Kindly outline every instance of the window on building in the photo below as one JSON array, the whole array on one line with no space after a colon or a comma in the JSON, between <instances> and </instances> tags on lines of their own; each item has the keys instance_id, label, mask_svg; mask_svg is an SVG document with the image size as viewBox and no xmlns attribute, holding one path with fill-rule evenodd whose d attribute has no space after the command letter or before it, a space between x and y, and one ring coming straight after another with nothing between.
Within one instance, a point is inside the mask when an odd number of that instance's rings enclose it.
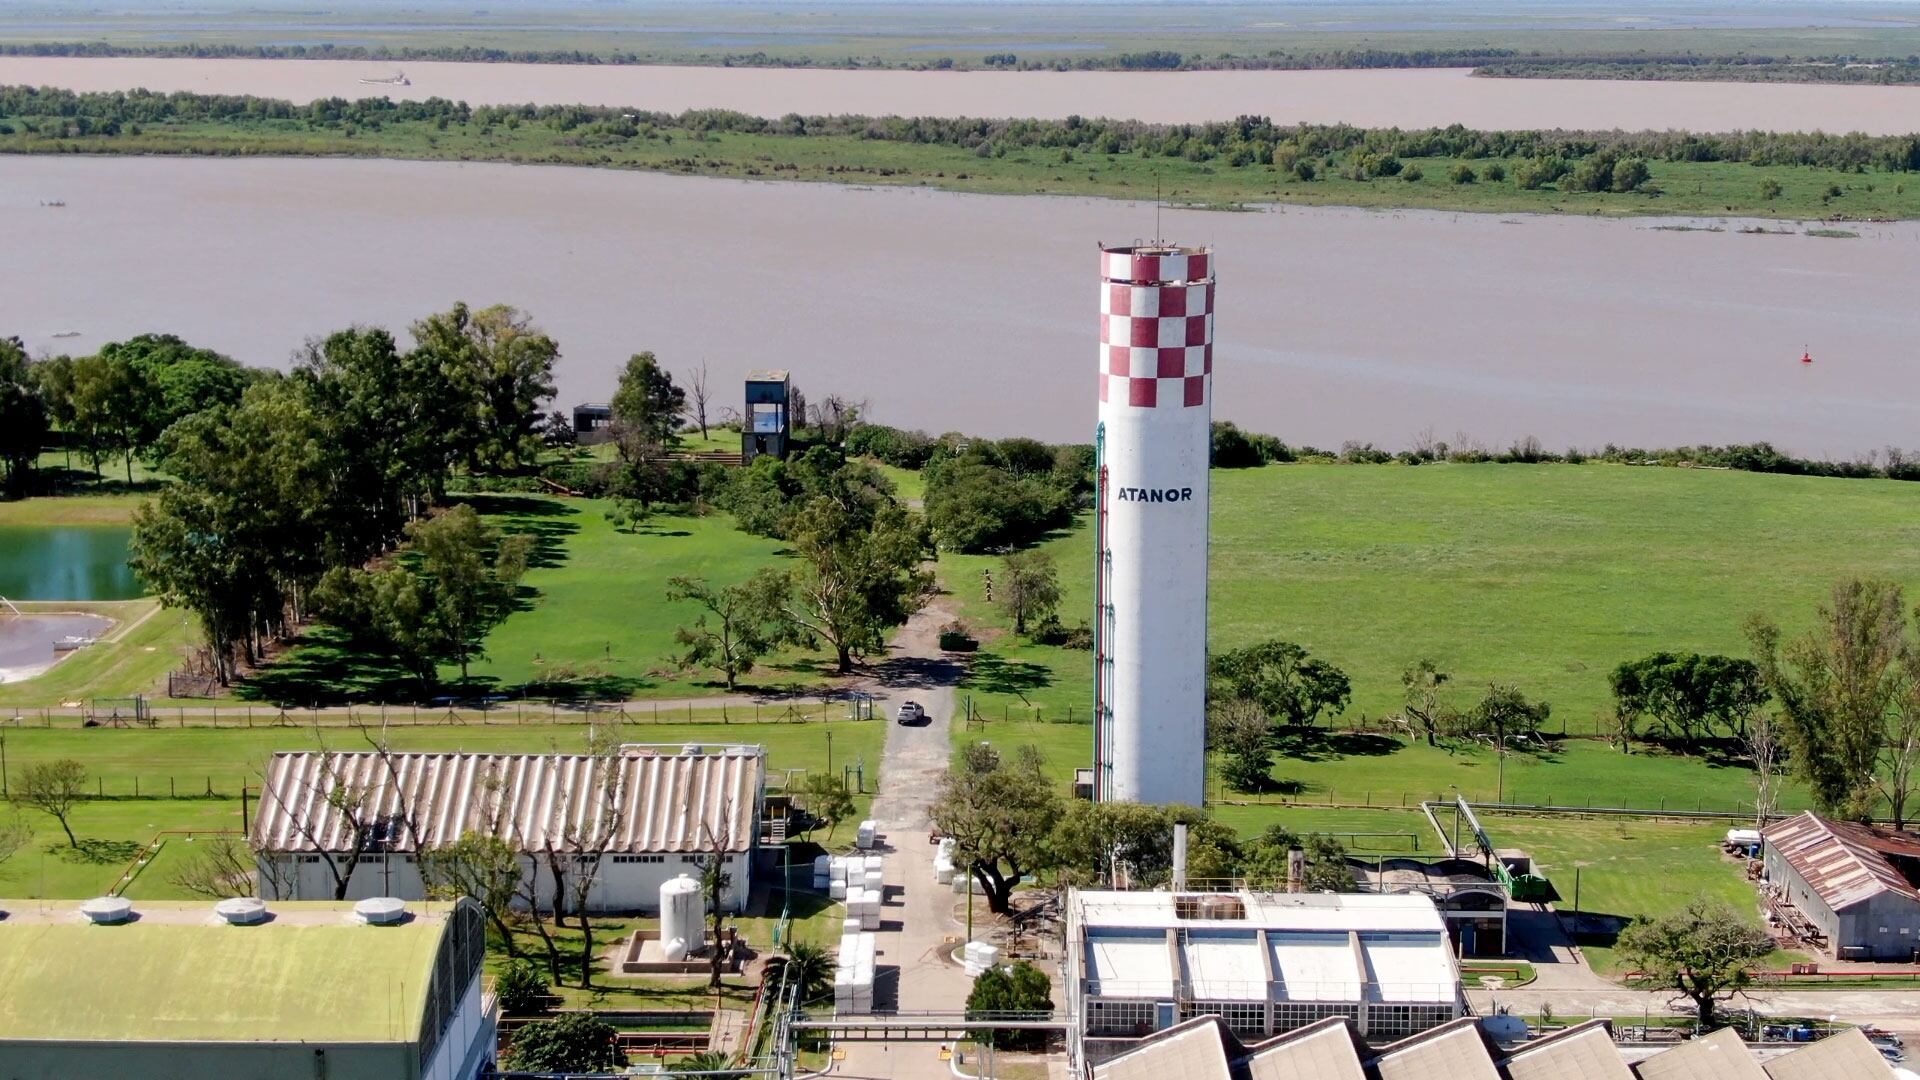
<instances>
[{"instance_id":1,"label":"window on building","mask_svg":"<svg viewBox=\"0 0 1920 1080\"><path fill-rule=\"evenodd\" d=\"M1358 1006L1311 1002L1281 1001L1272 1005L1274 1032L1283 1032L1306 1026L1329 1017L1342 1016L1358 1021Z\"/></svg>"},{"instance_id":2,"label":"window on building","mask_svg":"<svg viewBox=\"0 0 1920 1080\"><path fill-rule=\"evenodd\" d=\"M665 856L657 854L618 854L613 856L613 862L617 864L659 864L665 862Z\"/></svg>"},{"instance_id":3,"label":"window on building","mask_svg":"<svg viewBox=\"0 0 1920 1080\"><path fill-rule=\"evenodd\" d=\"M1146 1034L1154 1030L1156 1003L1149 1001L1122 1001L1094 999L1087 1002L1087 1034L1134 1036Z\"/></svg>"},{"instance_id":4,"label":"window on building","mask_svg":"<svg viewBox=\"0 0 1920 1080\"><path fill-rule=\"evenodd\" d=\"M1367 1017L1367 1035L1368 1039L1399 1038L1419 1033L1448 1022L1454 1018L1454 1010L1448 1005L1419 1005L1377 1004L1369 1006Z\"/></svg>"},{"instance_id":5,"label":"window on building","mask_svg":"<svg viewBox=\"0 0 1920 1080\"><path fill-rule=\"evenodd\" d=\"M1266 1026L1266 1002L1251 1002L1201 1001L1182 1003L1180 1019L1184 1021L1207 1015L1219 1016L1231 1030L1238 1034L1263 1034Z\"/></svg>"},{"instance_id":6,"label":"window on building","mask_svg":"<svg viewBox=\"0 0 1920 1080\"><path fill-rule=\"evenodd\" d=\"M699 865L703 863L703 857L698 855L680 855L680 863L688 865Z\"/></svg>"}]
</instances>

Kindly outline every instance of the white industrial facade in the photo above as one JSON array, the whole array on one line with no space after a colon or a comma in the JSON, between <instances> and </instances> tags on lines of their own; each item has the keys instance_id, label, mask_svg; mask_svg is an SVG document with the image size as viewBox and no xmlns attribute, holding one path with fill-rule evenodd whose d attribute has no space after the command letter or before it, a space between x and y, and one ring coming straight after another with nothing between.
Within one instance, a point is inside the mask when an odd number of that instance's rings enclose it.
<instances>
[{"instance_id":1,"label":"white industrial facade","mask_svg":"<svg viewBox=\"0 0 1920 1080\"><path fill-rule=\"evenodd\" d=\"M650 913L657 910L661 885L683 874L697 877L705 861L717 856L729 878L721 906L742 911L750 894L762 807L764 753L758 746L627 747L615 756L563 755L296 753L274 755L250 837L258 865L260 895L270 899L334 899L340 878L347 881L346 899L386 896L422 899L428 892L419 856L474 833L499 837L520 851L523 891L543 911L553 908L555 862L568 882L565 904L572 908L574 883L592 877L584 907L594 913Z\"/></svg>"},{"instance_id":2,"label":"white industrial facade","mask_svg":"<svg viewBox=\"0 0 1920 1080\"><path fill-rule=\"evenodd\" d=\"M1431 899L1415 895L1074 891L1068 898L1064 979L1075 1025L1069 1036L1069 1055L1078 1069L1130 1048L1138 1040L1200 1016L1217 1016L1237 1035L1251 1039L1268 1037L1333 1017L1347 1018L1366 1039L1378 1041L1411 1035L1464 1016L1465 1002L1445 926Z\"/></svg>"},{"instance_id":3,"label":"white industrial facade","mask_svg":"<svg viewBox=\"0 0 1920 1080\"><path fill-rule=\"evenodd\" d=\"M1101 328L1096 480L1095 792L1101 800L1199 805L1205 788L1204 737L1214 276L1210 249L1157 245L1101 248Z\"/></svg>"}]
</instances>

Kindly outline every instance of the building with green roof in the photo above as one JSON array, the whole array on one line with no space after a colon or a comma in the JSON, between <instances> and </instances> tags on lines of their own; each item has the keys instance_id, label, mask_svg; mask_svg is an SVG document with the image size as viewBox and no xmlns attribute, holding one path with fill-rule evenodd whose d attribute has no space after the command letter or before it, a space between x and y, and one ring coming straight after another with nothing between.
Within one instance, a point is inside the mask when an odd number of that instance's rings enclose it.
<instances>
[{"instance_id":1,"label":"building with green roof","mask_svg":"<svg viewBox=\"0 0 1920 1080\"><path fill-rule=\"evenodd\" d=\"M470 1080L490 1066L496 1041L494 1009L480 979L485 942L481 911L468 900L455 903L205 902L0 901L0 1080L205 1080L361 1080Z\"/></svg>"}]
</instances>

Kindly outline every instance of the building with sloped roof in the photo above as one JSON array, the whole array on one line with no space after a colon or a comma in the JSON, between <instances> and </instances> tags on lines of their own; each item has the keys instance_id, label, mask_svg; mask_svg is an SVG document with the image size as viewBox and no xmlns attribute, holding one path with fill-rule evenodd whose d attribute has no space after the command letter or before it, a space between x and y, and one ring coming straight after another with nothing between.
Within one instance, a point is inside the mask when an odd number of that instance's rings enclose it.
<instances>
[{"instance_id":1,"label":"building with sloped roof","mask_svg":"<svg viewBox=\"0 0 1920 1080\"><path fill-rule=\"evenodd\" d=\"M134 901L130 910L94 901L0 900L0 1075L15 1080L137 1077L141 1080L280 1080L312 1076L329 1080L472 1080L490 1069L497 1039L495 1007L481 980L486 938L482 915L473 902L378 905L371 919L346 903L269 903L263 911L248 902L190 902Z\"/></svg>"},{"instance_id":2,"label":"building with sloped roof","mask_svg":"<svg viewBox=\"0 0 1920 1080\"><path fill-rule=\"evenodd\" d=\"M279 753L270 762L249 837L257 862L261 895L270 899L334 899L381 896L423 899L428 892L421 856L475 833L504 840L521 854L524 896L545 911L554 904L554 866L561 870L564 906L572 909L584 884L586 910L596 913L650 913L658 909L660 885L683 874L698 878L707 860L718 859L729 879L722 905L738 912L750 894L764 801L765 757L760 746L632 746L607 755L330 752Z\"/></svg>"},{"instance_id":3,"label":"building with sloped roof","mask_svg":"<svg viewBox=\"0 0 1920 1080\"><path fill-rule=\"evenodd\" d=\"M1920 958L1920 834L1874 826L1829 820L1808 812L1769 826L1764 832L1764 861L1770 898L1791 907L1825 939L1826 948L1839 960L1907 961Z\"/></svg>"},{"instance_id":4,"label":"building with sloped roof","mask_svg":"<svg viewBox=\"0 0 1920 1080\"><path fill-rule=\"evenodd\" d=\"M1349 1018L1333 1017L1255 1044L1242 1041L1218 1016L1200 1016L1141 1040L1122 1054L1091 1067L1092 1080L1540 1080L1891 1080L1895 1073L1859 1030L1851 1029L1784 1053L1750 1051L1730 1028L1654 1052L1631 1065L1612 1038L1608 1020L1590 1020L1508 1048L1494 1042L1475 1019L1467 1016L1384 1046L1370 1047Z\"/></svg>"},{"instance_id":5,"label":"building with sloped roof","mask_svg":"<svg viewBox=\"0 0 1920 1080\"><path fill-rule=\"evenodd\" d=\"M1466 1006L1446 928L1431 899L1423 895L1075 890L1068 897L1064 979L1076 1025L1068 1037L1070 1060L1096 1062L1128 1049L1135 1041L1202 1015L1217 1015L1242 1038L1264 1038L1333 1017L1350 1018L1365 1037L1381 1042L1434 1027L1465 1014Z\"/></svg>"}]
</instances>

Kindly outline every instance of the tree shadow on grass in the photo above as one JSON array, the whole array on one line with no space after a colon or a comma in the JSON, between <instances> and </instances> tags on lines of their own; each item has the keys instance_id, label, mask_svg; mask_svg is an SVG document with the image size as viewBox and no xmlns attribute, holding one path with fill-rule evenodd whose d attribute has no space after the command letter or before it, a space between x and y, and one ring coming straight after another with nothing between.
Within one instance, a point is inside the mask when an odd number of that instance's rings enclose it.
<instances>
[{"instance_id":1,"label":"tree shadow on grass","mask_svg":"<svg viewBox=\"0 0 1920 1080\"><path fill-rule=\"evenodd\" d=\"M268 702L293 707L337 705L360 701L397 703L418 701L431 696L414 673L371 650L355 644L345 632L323 624L309 629L290 649L237 685L233 694L242 700Z\"/></svg>"},{"instance_id":2,"label":"tree shadow on grass","mask_svg":"<svg viewBox=\"0 0 1920 1080\"><path fill-rule=\"evenodd\" d=\"M1045 666L1025 661L1010 661L989 651L972 656L967 677L967 687L981 694L1006 694L1013 695L1030 704L1026 693L1050 686L1053 680L1053 672Z\"/></svg>"},{"instance_id":3,"label":"tree shadow on grass","mask_svg":"<svg viewBox=\"0 0 1920 1080\"><path fill-rule=\"evenodd\" d=\"M1278 753L1288 758L1303 761L1322 761L1354 756L1379 757L1392 755L1404 747L1402 741L1381 734L1332 730L1290 725L1276 728L1273 735L1273 746Z\"/></svg>"},{"instance_id":4,"label":"tree shadow on grass","mask_svg":"<svg viewBox=\"0 0 1920 1080\"><path fill-rule=\"evenodd\" d=\"M146 845L134 840L111 840L87 837L81 837L74 846L62 844L50 847L49 852L58 855L63 861L91 865L118 865L130 862L145 850Z\"/></svg>"},{"instance_id":5,"label":"tree shadow on grass","mask_svg":"<svg viewBox=\"0 0 1920 1080\"><path fill-rule=\"evenodd\" d=\"M523 496L486 494L466 496L464 500L506 535L523 535L533 537L533 548L528 557L528 569L550 569L563 565L567 557L566 540L579 532L581 527L577 521L567 520L581 514L580 509L555 500ZM521 593L533 592L522 588Z\"/></svg>"}]
</instances>

